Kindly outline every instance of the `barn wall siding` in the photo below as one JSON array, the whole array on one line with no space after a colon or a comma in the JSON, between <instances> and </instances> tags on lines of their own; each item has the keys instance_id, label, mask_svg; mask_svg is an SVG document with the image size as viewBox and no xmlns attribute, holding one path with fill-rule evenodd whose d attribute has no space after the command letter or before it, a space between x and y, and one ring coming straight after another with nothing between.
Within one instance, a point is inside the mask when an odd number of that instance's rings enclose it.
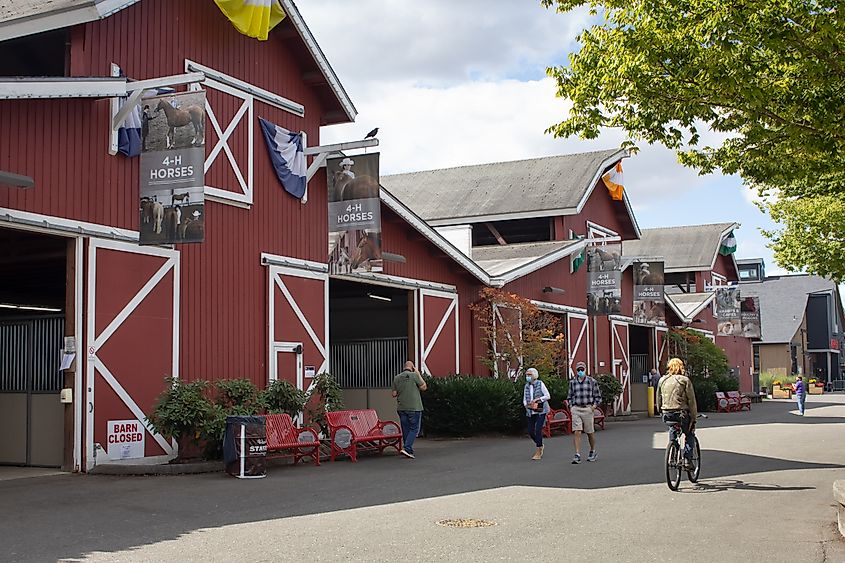
<instances>
[{"instance_id":1,"label":"barn wall siding","mask_svg":"<svg viewBox=\"0 0 845 563\"><path fill-rule=\"evenodd\" d=\"M78 76L108 76L111 62L119 64L130 78L141 79L182 73L187 58L305 105L305 119L255 100L253 132L254 154L254 206L248 210L218 203L206 203L206 240L203 244L178 246L182 260L181 303L181 372L185 378L247 377L262 386L266 378L267 270L259 264L262 252L325 262L327 244L326 189L325 172L319 172L309 184L309 202L303 205L283 191L271 167L257 120L259 115L289 129L307 131L310 145L318 145L321 108L317 94L303 83L301 66L278 32L264 43L239 34L213 4L203 0L145 0L101 21L78 26L72 33L72 74ZM108 155L109 101L75 100L4 101L0 106L0 168L32 176L37 184L33 190L0 190L0 206L20 210L138 230L139 160ZM223 129L239 104L237 100L213 91L210 95ZM241 123L229 143L237 159L245 162L247 154L246 122ZM234 180L224 155L211 169L206 181ZM216 139L208 122L207 154ZM239 185L217 185L235 192Z\"/></svg>"}]
</instances>

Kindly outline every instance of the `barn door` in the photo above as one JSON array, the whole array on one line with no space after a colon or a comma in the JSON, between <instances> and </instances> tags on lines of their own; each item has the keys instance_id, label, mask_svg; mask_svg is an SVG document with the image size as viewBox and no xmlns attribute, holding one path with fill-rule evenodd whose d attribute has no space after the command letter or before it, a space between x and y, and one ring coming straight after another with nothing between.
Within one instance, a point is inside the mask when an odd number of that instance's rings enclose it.
<instances>
[{"instance_id":1,"label":"barn door","mask_svg":"<svg viewBox=\"0 0 845 563\"><path fill-rule=\"evenodd\" d=\"M309 389L315 375L329 370L328 341L328 273L291 267L269 266L269 364L268 383L276 379L284 379L301 389Z\"/></svg>"},{"instance_id":2,"label":"barn door","mask_svg":"<svg viewBox=\"0 0 845 563\"><path fill-rule=\"evenodd\" d=\"M165 388L165 377L178 377L179 335L179 251L92 239L89 243L87 290L87 336L84 354L87 366L86 444L88 468L111 461L130 458L173 458L178 452L178 445L153 431L146 420L158 396Z\"/></svg>"},{"instance_id":3,"label":"barn door","mask_svg":"<svg viewBox=\"0 0 845 563\"><path fill-rule=\"evenodd\" d=\"M613 405L616 413L630 413L630 374L629 351L629 341L628 334L629 328L628 323L611 320L611 327L612 350L613 366L613 373L616 378L623 386L622 392Z\"/></svg>"},{"instance_id":4,"label":"barn door","mask_svg":"<svg viewBox=\"0 0 845 563\"><path fill-rule=\"evenodd\" d=\"M523 367L522 340L522 313L521 309L504 304L492 303L493 319L493 349L494 355L497 359L493 367L494 377L505 377L516 380ZM517 357L511 357L514 353Z\"/></svg>"},{"instance_id":5,"label":"barn door","mask_svg":"<svg viewBox=\"0 0 845 563\"><path fill-rule=\"evenodd\" d=\"M436 376L443 376L459 372L459 336L458 313L458 296L454 293L425 289L419 289L419 299L418 303L419 317L420 352L420 371Z\"/></svg>"},{"instance_id":6,"label":"barn door","mask_svg":"<svg viewBox=\"0 0 845 563\"><path fill-rule=\"evenodd\" d=\"M578 361L582 361L589 366L589 321L586 315L575 313L567 313L567 339L569 371L569 378L575 377L574 368Z\"/></svg>"}]
</instances>

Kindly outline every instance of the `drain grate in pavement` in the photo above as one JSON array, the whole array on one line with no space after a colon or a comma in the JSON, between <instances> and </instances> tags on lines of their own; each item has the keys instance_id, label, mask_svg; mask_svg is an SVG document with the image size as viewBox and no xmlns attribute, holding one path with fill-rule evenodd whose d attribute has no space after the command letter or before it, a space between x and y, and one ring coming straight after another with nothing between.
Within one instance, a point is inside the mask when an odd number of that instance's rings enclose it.
<instances>
[{"instance_id":1,"label":"drain grate in pavement","mask_svg":"<svg viewBox=\"0 0 845 563\"><path fill-rule=\"evenodd\" d=\"M479 528L495 526L497 522L490 520L485 520L468 518L466 519L448 519L437 521L436 523L441 526L455 528Z\"/></svg>"}]
</instances>

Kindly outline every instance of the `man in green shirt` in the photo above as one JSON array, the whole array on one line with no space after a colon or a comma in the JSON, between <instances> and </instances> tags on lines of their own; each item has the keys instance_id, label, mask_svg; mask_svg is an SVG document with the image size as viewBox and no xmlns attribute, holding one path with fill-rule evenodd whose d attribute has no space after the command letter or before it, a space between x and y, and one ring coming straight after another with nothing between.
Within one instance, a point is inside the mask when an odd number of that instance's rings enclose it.
<instances>
[{"instance_id":1,"label":"man in green shirt","mask_svg":"<svg viewBox=\"0 0 845 563\"><path fill-rule=\"evenodd\" d=\"M413 444L419 431L423 407L420 391L425 391L427 387L419 372L411 361L405 363L405 370L394 377L392 388L392 394L397 400L397 408L403 435L403 449L399 450L401 454L411 459L415 458Z\"/></svg>"}]
</instances>

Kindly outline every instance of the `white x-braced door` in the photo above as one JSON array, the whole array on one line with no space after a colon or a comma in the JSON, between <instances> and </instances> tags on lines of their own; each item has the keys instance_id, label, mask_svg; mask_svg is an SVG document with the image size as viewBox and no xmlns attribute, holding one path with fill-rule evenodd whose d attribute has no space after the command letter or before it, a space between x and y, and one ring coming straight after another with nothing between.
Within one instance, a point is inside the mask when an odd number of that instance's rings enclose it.
<instances>
[{"instance_id":1,"label":"white x-braced door","mask_svg":"<svg viewBox=\"0 0 845 563\"><path fill-rule=\"evenodd\" d=\"M81 360L87 361L85 450L88 470L98 464L129 458L174 458L178 452L178 445L155 432L146 420L159 394L166 389L165 377L179 377L179 279L180 255L178 251L119 242L92 239L88 242L87 287L87 339Z\"/></svg>"},{"instance_id":2,"label":"white x-braced door","mask_svg":"<svg viewBox=\"0 0 845 563\"><path fill-rule=\"evenodd\" d=\"M435 376L444 376L458 373L460 369L459 360L459 308L458 297L456 293L427 289L419 289L418 305L420 346L420 371Z\"/></svg>"},{"instance_id":3,"label":"white x-braced door","mask_svg":"<svg viewBox=\"0 0 845 563\"><path fill-rule=\"evenodd\" d=\"M290 267L268 266L269 274L268 316L269 338L269 365L268 382L278 379L286 381L304 390L310 387L314 375L329 370L328 273Z\"/></svg>"}]
</instances>

